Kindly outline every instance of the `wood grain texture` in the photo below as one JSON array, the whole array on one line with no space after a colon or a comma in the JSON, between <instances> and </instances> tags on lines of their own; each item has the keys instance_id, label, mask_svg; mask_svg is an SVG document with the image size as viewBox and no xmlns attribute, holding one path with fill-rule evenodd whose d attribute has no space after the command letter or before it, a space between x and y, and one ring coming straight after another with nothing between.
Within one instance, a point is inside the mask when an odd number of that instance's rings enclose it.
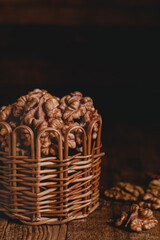
<instances>
[{"instance_id":1,"label":"wood grain texture","mask_svg":"<svg viewBox=\"0 0 160 240\"><path fill-rule=\"evenodd\" d=\"M8 220L0 217L0 240L2 240L6 229L7 228Z\"/></svg>"},{"instance_id":2,"label":"wood grain texture","mask_svg":"<svg viewBox=\"0 0 160 240\"><path fill-rule=\"evenodd\" d=\"M65 240L66 238L67 228L67 224L62 224L60 227L60 229L57 240Z\"/></svg>"},{"instance_id":3,"label":"wood grain texture","mask_svg":"<svg viewBox=\"0 0 160 240\"><path fill-rule=\"evenodd\" d=\"M33 226L29 226L21 224L18 221L17 223L9 221L7 228L6 225L4 222L4 218L0 220L1 225L0 232L1 233L1 237L3 236L3 238L1 238L0 239L9 240L22 240L20 239L27 240L65 240L66 236L67 225L65 224L61 225L63 226L56 225L52 226L52 225Z\"/></svg>"}]
</instances>

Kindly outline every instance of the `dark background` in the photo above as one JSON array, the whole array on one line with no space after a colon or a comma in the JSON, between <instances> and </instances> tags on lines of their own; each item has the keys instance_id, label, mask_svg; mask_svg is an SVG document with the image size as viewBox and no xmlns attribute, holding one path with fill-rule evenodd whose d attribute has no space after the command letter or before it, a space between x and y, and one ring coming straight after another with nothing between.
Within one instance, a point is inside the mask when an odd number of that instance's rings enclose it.
<instances>
[{"instance_id":1,"label":"dark background","mask_svg":"<svg viewBox=\"0 0 160 240\"><path fill-rule=\"evenodd\" d=\"M160 84L160 33L160 10L160 5L159 1L139 1L135 0L129 1L124 0L107 2L103 0L98 1L82 0L75 1L71 0L62 1L12 0L0 0L0 99L1 105L9 104L14 101L21 95L34 88L43 88L60 97L74 90L80 90L86 95L93 97L96 106L103 117L103 125L105 129L110 124L120 122L138 124L159 123Z\"/></svg>"},{"instance_id":2,"label":"dark background","mask_svg":"<svg viewBox=\"0 0 160 240\"><path fill-rule=\"evenodd\" d=\"M25 0L0 0L0 106L14 102L20 96L35 88L44 88L54 95L61 97L73 91L78 90L92 97L96 107L102 115L103 121L102 141L103 145L103 150L106 154L101 164L102 168L100 187L102 198L100 208L84 220L69 222L67 230L62 230L62 234L67 235L67 239L118 239L120 235L122 239L148 239L159 239L160 228L154 229L148 233L133 235L112 226L111 219L126 208L126 204L117 202L110 204L104 196L104 190L114 185L119 181L127 181L146 187L148 183L147 171L159 172L160 149L159 145L160 135L160 18L160 0L154 0ZM8 224L1 223L3 229L5 224L6 231L1 231L5 239L12 238L16 239L17 234L31 236L32 229L22 225L13 223L9 220ZM33 228L33 233L42 235L47 233L42 227ZM159 223L160 217L157 212Z\"/></svg>"}]
</instances>

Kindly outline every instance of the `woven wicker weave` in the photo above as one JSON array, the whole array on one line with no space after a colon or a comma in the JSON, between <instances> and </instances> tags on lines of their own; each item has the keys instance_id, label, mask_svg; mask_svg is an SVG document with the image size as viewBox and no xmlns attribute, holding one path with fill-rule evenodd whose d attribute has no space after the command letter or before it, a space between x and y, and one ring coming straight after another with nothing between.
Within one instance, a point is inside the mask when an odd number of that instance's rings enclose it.
<instances>
[{"instance_id":1,"label":"woven wicker weave","mask_svg":"<svg viewBox=\"0 0 160 240\"><path fill-rule=\"evenodd\" d=\"M9 153L0 151L0 207L3 212L10 217L19 219L23 223L34 225L45 224L60 224L71 220L85 217L97 208L99 201L99 183L101 168L100 169L101 158L105 153L100 153L101 143L101 118L92 121L89 126L87 132L81 126L76 126L69 128L63 141L60 133L52 128L47 128L40 133L36 138L33 132L29 127L23 125L18 127L12 131L10 125L2 121L0 125L6 128L8 132L9 144ZM59 157L41 157L41 151L40 136L46 131L51 132L56 132L59 136L58 145ZM16 156L16 136L17 132L20 128L24 128L28 130L31 136L31 156ZM83 133L83 154L79 153L69 157L68 138L68 134L78 128L80 128ZM96 142L91 139L93 128L96 121L98 124L98 136Z\"/></svg>"}]
</instances>

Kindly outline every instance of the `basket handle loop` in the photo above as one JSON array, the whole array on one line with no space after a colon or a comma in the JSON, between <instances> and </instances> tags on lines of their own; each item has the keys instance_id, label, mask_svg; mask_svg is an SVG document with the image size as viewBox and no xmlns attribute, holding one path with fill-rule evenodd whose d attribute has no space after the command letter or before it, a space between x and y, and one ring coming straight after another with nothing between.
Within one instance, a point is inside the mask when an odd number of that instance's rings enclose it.
<instances>
[{"instance_id":1,"label":"basket handle loop","mask_svg":"<svg viewBox=\"0 0 160 240\"><path fill-rule=\"evenodd\" d=\"M58 134L59 137L58 142L58 150L59 160L63 160L63 153L62 136L60 132L58 130L51 127L48 127L44 129L40 131L41 132L37 135L36 148L36 155L37 159L40 159L41 157L41 146L40 139L43 133L48 132L56 132L54 133Z\"/></svg>"},{"instance_id":2,"label":"basket handle loop","mask_svg":"<svg viewBox=\"0 0 160 240\"><path fill-rule=\"evenodd\" d=\"M68 143L68 139L69 133L70 133L75 130L80 129L82 131L83 135L83 153L85 157L87 154L86 139L87 141L86 136L86 132L83 127L79 126L72 126L70 127L69 127L65 135L64 142L64 154L65 160L68 156L69 150Z\"/></svg>"},{"instance_id":3,"label":"basket handle loop","mask_svg":"<svg viewBox=\"0 0 160 240\"><path fill-rule=\"evenodd\" d=\"M34 142L34 136L33 132L31 128L25 125L21 125L17 127L13 130L12 137L13 144L12 142L13 151L12 149L13 153L13 156L16 156L16 144L17 138L16 140L17 132L20 128L21 129L26 129L29 133L31 137L31 156L33 160L35 157Z\"/></svg>"},{"instance_id":4,"label":"basket handle loop","mask_svg":"<svg viewBox=\"0 0 160 240\"><path fill-rule=\"evenodd\" d=\"M101 135L102 123L102 119L100 116L99 118L91 121L88 127L87 131L88 143L88 147L87 152L88 150L88 155L92 154L91 153L91 149L92 137L92 133L94 125L97 123L99 124L98 130L97 143L97 147L99 147L101 143ZM97 154L100 153L100 149L101 148L97 149Z\"/></svg>"},{"instance_id":5,"label":"basket handle loop","mask_svg":"<svg viewBox=\"0 0 160 240\"><path fill-rule=\"evenodd\" d=\"M9 144L8 142L9 151L8 153L10 157L11 155L11 150L12 152L11 143L11 137L12 129L10 125L8 123L4 122L0 122L0 126L2 126L6 128L8 133L7 134L9 138Z\"/></svg>"}]
</instances>

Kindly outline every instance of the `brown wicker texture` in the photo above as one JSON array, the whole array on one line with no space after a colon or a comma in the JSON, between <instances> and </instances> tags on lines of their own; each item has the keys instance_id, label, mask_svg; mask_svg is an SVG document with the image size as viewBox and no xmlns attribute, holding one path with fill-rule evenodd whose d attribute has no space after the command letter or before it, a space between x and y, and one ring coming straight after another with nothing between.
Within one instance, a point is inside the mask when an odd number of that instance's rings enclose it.
<instances>
[{"instance_id":1,"label":"brown wicker texture","mask_svg":"<svg viewBox=\"0 0 160 240\"><path fill-rule=\"evenodd\" d=\"M27 126L19 126L12 131L10 125L2 121L0 125L6 128L8 132L8 138L9 148L8 152L0 152L0 207L3 212L10 217L19 219L23 223L34 225L45 224L59 224L67 222L71 220L85 217L97 208L99 201L99 183L101 168L100 169L101 157L105 154L100 152L101 144L101 127L102 125L101 118L92 121L89 126L87 132L81 126L76 126L69 128L63 141L60 133L56 130L52 128L47 128L41 131L39 135L35 137L33 131ZM41 148L40 137L45 132L55 132L58 137L58 157L41 157ZM31 138L31 156L16 156L16 137L17 133L20 128L24 128L29 131ZM68 147L68 135L71 131L73 133L79 127L83 133L83 153L78 153L72 156L69 153L70 151ZM96 140L92 141L92 132L95 123L98 123L98 136Z\"/></svg>"}]
</instances>

